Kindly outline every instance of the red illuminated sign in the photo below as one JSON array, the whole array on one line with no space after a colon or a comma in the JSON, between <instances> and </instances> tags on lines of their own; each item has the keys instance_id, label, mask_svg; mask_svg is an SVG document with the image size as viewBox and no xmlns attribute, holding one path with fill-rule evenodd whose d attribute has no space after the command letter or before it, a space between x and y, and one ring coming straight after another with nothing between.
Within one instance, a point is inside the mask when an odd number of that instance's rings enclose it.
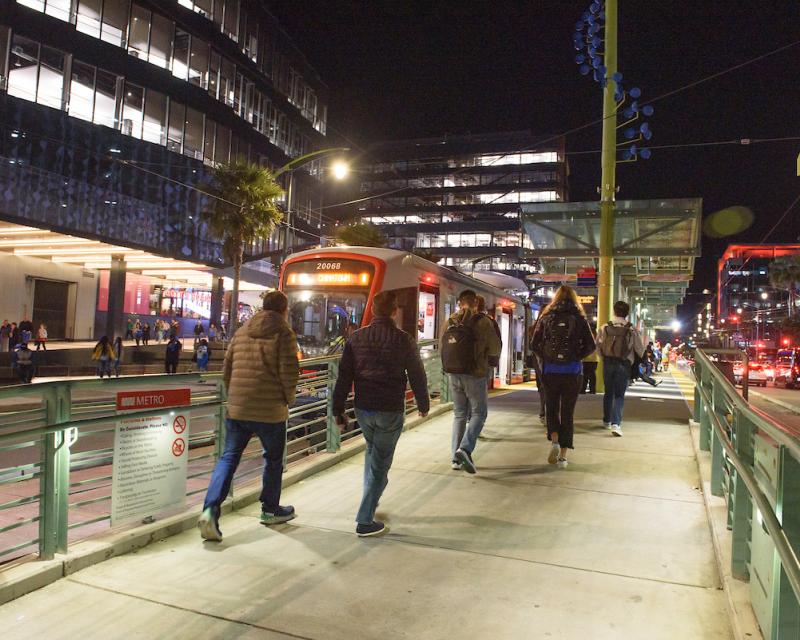
<instances>
[{"instance_id":1,"label":"red illuminated sign","mask_svg":"<svg viewBox=\"0 0 800 640\"><path fill-rule=\"evenodd\" d=\"M118 392L116 398L116 411L129 411L187 406L191 405L191 392L189 388L176 389L137 391Z\"/></svg>"}]
</instances>

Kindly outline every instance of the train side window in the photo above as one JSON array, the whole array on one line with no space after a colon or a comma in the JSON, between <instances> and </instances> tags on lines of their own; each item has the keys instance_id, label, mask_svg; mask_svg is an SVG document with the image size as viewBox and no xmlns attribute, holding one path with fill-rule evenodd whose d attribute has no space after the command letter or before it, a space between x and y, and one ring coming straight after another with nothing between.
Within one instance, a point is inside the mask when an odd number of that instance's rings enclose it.
<instances>
[{"instance_id":1,"label":"train side window","mask_svg":"<svg viewBox=\"0 0 800 640\"><path fill-rule=\"evenodd\" d=\"M417 338L417 289L413 286L394 290L397 297L398 311L395 320L397 326L409 334L416 340Z\"/></svg>"}]
</instances>

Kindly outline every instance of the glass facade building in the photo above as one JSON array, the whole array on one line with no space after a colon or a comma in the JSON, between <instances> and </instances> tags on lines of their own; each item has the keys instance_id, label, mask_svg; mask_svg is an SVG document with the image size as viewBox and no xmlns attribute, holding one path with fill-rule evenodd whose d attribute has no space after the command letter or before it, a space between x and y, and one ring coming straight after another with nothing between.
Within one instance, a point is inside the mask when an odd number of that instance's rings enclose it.
<instances>
[{"instance_id":1,"label":"glass facade building","mask_svg":"<svg viewBox=\"0 0 800 640\"><path fill-rule=\"evenodd\" d=\"M358 204L358 215L364 220L376 224L389 239L390 247L406 250L423 250L438 258L440 262L464 270L490 270L522 275L536 270L536 261L530 241L520 224L519 209L523 203L564 201L567 196L567 171L563 138L543 139L525 131L499 134L471 135L380 143L370 148L367 157L376 161L360 168L362 177L360 197L370 199Z\"/></svg>"},{"instance_id":2,"label":"glass facade building","mask_svg":"<svg viewBox=\"0 0 800 640\"><path fill-rule=\"evenodd\" d=\"M71 236L161 257L216 270L192 282L153 274L128 262L124 312L219 318L222 272L229 267L219 239L211 235L202 215L209 203L202 190L216 164L242 159L274 169L302 155L326 147L328 89L260 0L0 0L0 222L9 224L6 233L16 233L18 224L58 235L62 253L41 259L49 264L78 265L98 283L95 311L105 313L106 298L117 311L120 282L103 265L111 260L73 261L63 246ZM318 161L293 171L292 223L287 242L303 247L320 242L320 212L322 204L322 169ZM282 230L280 226L270 238L263 238L247 248L246 261L280 254ZM99 333L105 320L99 316L92 328L88 320L75 320L75 339ZM22 316L37 304L22 297L19 305L2 311L12 317ZM80 269L62 278L69 283L81 277ZM26 278L36 278L32 261L27 262ZM264 285L274 274L254 280Z\"/></svg>"}]
</instances>

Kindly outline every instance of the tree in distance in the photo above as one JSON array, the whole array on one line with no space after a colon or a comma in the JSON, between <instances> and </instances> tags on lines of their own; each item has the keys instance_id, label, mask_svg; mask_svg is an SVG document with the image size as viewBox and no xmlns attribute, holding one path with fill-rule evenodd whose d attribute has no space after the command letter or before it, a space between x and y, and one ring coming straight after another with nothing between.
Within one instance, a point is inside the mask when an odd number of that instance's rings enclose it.
<instances>
[{"instance_id":1,"label":"tree in distance","mask_svg":"<svg viewBox=\"0 0 800 640\"><path fill-rule=\"evenodd\" d=\"M229 334L231 338L238 327L238 309L240 276L245 248L260 238L268 237L283 218L283 213L276 205L276 199L284 193L270 171L258 165L238 159L230 163L218 165L214 170L211 182L204 187L212 197L202 215L213 234L223 241L223 251L226 258L232 262L234 274L229 314Z\"/></svg>"},{"instance_id":2,"label":"tree in distance","mask_svg":"<svg viewBox=\"0 0 800 640\"><path fill-rule=\"evenodd\" d=\"M788 291L789 297L789 318L795 317L796 305L795 301L797 284L800 282L800 256L793 255L791 256L781 256L772 261L768 267L770 283L775 287Z\"/></svg>"},{"instance_id":3,"label":"tree in distance","mask_svg":"<svg viewBox=\"0 0 800 640\"><path fill-rule=\"evenodd\" d=\"M336 232L336 239L339 243L350 246L377 247L387 247L387 239L376 226L370 223L364 223L356 222L340 227Z\"/></svg>"}]
</instances>

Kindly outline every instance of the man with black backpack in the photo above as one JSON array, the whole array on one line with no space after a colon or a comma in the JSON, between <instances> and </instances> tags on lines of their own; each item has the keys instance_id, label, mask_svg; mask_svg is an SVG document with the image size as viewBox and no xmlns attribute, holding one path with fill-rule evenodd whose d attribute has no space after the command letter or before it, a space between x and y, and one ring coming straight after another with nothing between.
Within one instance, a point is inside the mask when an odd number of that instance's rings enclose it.
<instances>
[{"instance_id":1,"label":"man with black backpack","mask_svg":"<svg viewBox=\"0 0 800 640\"><path fill-rule=\"evenodd\" d=\"M603 407L603 423L605 428L610 430L612 436L622 437L621 426L625 395L628 385L631 369L636 357L640 357L644 354L645 348L640 334L627 319L630 312L630 305L623 301L616 301L613 308L614 318L606 325L601 327L597 339L598 351L603 360L603 377L605 388Z\"/></svg>"},{"instance_id":2,"label":"man with black backpack","mask_svg":"<svg viewBox=\"0 0 800 640\"><path fill-rule=\"evenodd\" d=\"M488 396L487 379L490 358L500 356L501 342L490 319L484 315L477 313L477 294L471 290L463 290L458 299L459 310L450 317L440 343L443 371L449 375L450 392L454 406L454 416L452 440L452 466L454 470L463 469L472 474L477 471L471 456L488 414ZM471 410L471 417L467 422L467 415Z\"/></svg>"}]
</instances>

